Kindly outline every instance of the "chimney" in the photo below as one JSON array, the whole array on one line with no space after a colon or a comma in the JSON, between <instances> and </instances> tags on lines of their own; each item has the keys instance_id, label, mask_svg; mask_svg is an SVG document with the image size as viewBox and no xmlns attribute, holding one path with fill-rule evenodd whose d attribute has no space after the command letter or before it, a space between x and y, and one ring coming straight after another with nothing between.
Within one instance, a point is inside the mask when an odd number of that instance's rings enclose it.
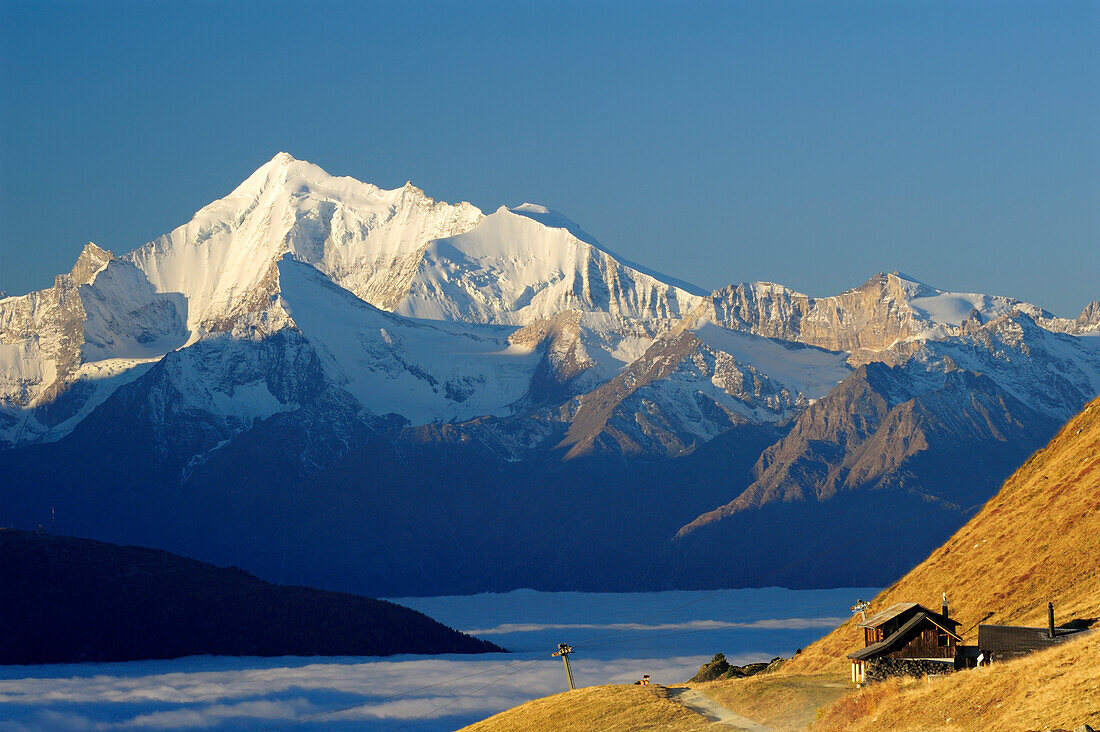
<instances>
[{"instance_id":1,"label":"chimney","mask_svg":"<svg viewBox=\"0 0 1100 732\"><path fill-rule=\"evenodd\" d=\"M947 599L945 591L942 595L942 614L945 618L949 617L948 612L949 612L948 608L948 604Z\"/></svg>"},{"instance_id":2,"label":"chimney","mask_svg":"<svg viewBox=\"0 0 1100 732\"><path fill-rule=\"evenodd\" d=\"M1052 602L1048 602L1048 621L1049 637L1053 639L1055 636L1054 611Z\"/></svg>"}]
</instances>

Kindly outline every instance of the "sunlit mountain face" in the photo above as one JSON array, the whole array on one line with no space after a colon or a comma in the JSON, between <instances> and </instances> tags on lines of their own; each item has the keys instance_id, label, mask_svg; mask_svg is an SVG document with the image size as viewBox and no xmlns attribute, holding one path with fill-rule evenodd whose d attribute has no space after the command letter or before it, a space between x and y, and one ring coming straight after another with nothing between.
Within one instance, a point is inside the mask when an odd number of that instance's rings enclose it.
<instances>
[{"instance_id":1,"label":"sunlit mountain face","mask_svg":"<svg viewBox=\"0 0 1100 732\"><path fill-rule=\"evenodd\" d=\"M280 154L186 224L126 254L114 254L89 243L50 289L0 300L0 442L3 470L2 523L164 548L218 564L237 564L264 578L383 595L462 593L522 587L603 591L757 585L804 587L881 584L895 578L962 524L1021 462L1100 390L1100 304L1071 321L1009 297L943 291L902 273L880 274L839 295L815 299L774 283L739 283L710 293L618 257L561 214L532 203L485 213L470 204L437 202L411 184L389 192ZM837 561L791 561L907 514L924 516L875 551Z\"/></svg>"}]
</instances>

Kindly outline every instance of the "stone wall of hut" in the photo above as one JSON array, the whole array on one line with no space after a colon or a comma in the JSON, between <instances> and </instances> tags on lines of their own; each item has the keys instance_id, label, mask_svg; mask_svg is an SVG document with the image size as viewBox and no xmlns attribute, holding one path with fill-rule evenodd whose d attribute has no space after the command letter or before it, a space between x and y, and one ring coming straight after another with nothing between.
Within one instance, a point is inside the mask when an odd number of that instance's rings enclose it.
<instances>
[{"instance_id":1,"label":"stone wall of hut","mask_svg":"<svg viewBox=\"0 0 1100 732\"><path fill-rule=\"evenodd\" d=\"M921 659L893 658L880 658L868 661L865 678L867 683L872 683L894 677L913 677L918 678L931 674L941 674L954 672L954 662L949 662Z\"/></svg>"}]
</instances>

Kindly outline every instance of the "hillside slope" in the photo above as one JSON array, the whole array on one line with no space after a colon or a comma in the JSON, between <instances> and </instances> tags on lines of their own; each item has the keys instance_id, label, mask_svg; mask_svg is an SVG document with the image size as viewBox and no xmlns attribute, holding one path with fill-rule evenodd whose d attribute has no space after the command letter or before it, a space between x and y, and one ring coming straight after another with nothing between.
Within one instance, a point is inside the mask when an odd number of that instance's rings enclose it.
<instances>
[{"instance_id":1,"label":"hillside slope","mask_svg":"<svg viewBox=\"0 0 1100 732\"><path fill-rule=\"evenodd\" d=\"M968 730L991 732L1042 729L1078 729L1085 724L1096 726L1100 718L1100 634L1094 634L1021 658L927 682L914 680L900 683L896 681L873 685L843 698L821 712L812 730L826 732L849 732L887 730L925 730L941 732L960 732Z\"/></svg>"},{"instance_id":2,"label":"hillside slope","mask_svg":"<svg viewBox=\"0 0 1100 732\"><path fill-rule=\"evenodd\" d=\"M873 600L872 611L905 601L936 607L942 591L948 594L951 616L961 622L959 629L967 642L975 642L978 623L1044 626L1047 602L1054 602L1057 624L1080 618L1096 623L1100 616L1100 398L1068 422L1047 446L1037 452L1007 480L1001 490L981 511L931 556ZM787 672L839 671L847 667L846 654L863 644L852 620L806 649L783 669Z\"/></svg>"},{"instance_id":3,"label":"hillside slope","mask_svg":"<svg viewBox=\"0 0 1100 732\"><path fill-rule=\"evenodd\" d=\"M221 568L157 550L11 530L0 530L0 624L5 630L5 641L0 646L0 662L13 664L134 660L204 654L266 656L295 655L387 655L399 653L471 653L500 651L499 647L453 630L409 608L365 597L302 587L270 585L237 568Z\"/></svg>"},{"instance_id":4,"label":"hillside slope","mask_svg":"<svg viewBox=\"0 0 1100 732\"><path fill-rule=\"evenodd\" d=\"M461 732L525 732L529 730L572 730L576 732L595 732L655 730L676 730L680 732L718 732L731 729L728 725L715 722L675 701L675 691L659 686L597 686L584 688L534 700L464 728Z\"/></svg>"}]
</instances>

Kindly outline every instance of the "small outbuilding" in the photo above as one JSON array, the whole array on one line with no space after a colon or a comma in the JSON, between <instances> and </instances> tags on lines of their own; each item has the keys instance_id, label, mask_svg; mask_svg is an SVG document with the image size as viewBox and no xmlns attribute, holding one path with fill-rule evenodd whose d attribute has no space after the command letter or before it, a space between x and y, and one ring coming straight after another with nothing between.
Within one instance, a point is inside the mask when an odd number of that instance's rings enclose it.
<instances>
[{"instance_id":1,"label":"small outbuilding","mask_svg":"<svg viewBox=\"0 0 1100 732\"><path fill-rule=\"evenodd\" d=\"M897 666L906 673L952 671L955 667L956 649L962 638L955 632L959 622L948 618L946 601L940 614L916 603L898 603L858 623L858 627L864 630L865 647L849 655L852 662L852 681L856 684L866 682L869 664L876 663L883 666Z\"/></svg>"},{"instance_id":2,"label":"small outbuilding","mask_svg":"<svg viewBox=\"0 0 1100 732\"><path fill-rule=\"evenodd\" d=\"M1081 632L1089 632L1085 627L1055 627L1053 605L1048 602L1048 624L1047 628L995 625L978 625L978 647L986 660L992 662L1001 661L1026 655L1032 652L1048 648L1079 636Z\"/></svg>"}]
</instances>

